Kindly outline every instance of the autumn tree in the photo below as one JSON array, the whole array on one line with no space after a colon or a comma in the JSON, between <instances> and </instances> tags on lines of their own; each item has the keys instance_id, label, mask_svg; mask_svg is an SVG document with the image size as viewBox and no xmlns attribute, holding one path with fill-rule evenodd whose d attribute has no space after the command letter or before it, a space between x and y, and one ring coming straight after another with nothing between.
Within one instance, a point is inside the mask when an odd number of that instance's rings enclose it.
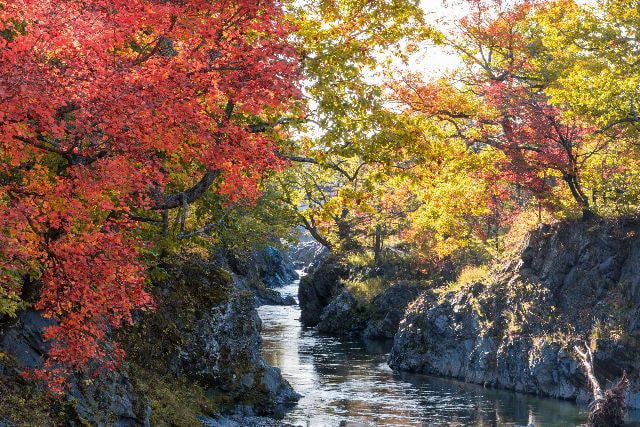
<instances>
[{"instance_id":1,"label":"autumn tree","mask_svg":"<svg viewBox=\"0 0 640 427\"><path fill-rule=\"evenodd\" d=\"M493 234L496 252L500 247L500 234L508 230L510 220L524 210L536 210L539 221L547 208L558 215L625 214L636 212L638 205L638 157L634 146L637 139L637 78L630 67L636 55L633 26L637 18L631 4L604 1L585 6L569 0L504 2L489 0L459 1L468 14L461 20L456 20L434 40L462 59L459 67L437 79L407 73L391 82L389 97L408 116L418 118L412 122L422 134L418 140L430 143L412 145L414 153L420 153L415 183L421 183L413 190L423 204L412 217L412 241L421 242L424 252L447 253Z\"/></svg>"},{"instance_id":2,"label":"autumn tree","mask_svg":"<svg viewBox=\"0 0 640 427\"><path fill-rule=\"evenodd\" d=\"M637 123L635 85L633 78L628 77L629 52L634 52L632 47L617 49L625 43L633 43L629 37L634 17L626 12L631 9L617 2L601 2L594 5L581 5L569 0L554 1L524 1L513 4L489 1L472 1L472 12L461 24L463 38L452 39L451 44L465 59L468 71L462 78L474 92L484 99L490 112L478 116L475 127L482 131L481 140L500 149L507 155L509 162L503 166L508 174L539 197L547 197L559 181L563 182L577 206L587 214L602 208L595 206L598 201L605 205L609 199L628 204L633 197L617 197L619 189L610 184L622 180L632 187L632 166L634 157L630 150L636 131L633 126Z\"/></svg>"},{"instance_id":3,"label":"autumn tree","mask_svg":"<svg viewBox=\"0 0 640 427\"><path fill-rule=\"evenodd\" d=\"M496 162L504 157L490 147L480 149L466 138L465 122L461 122L460 118L472 117L480 111L481 103L474 95L462 93L440 78L425 84L423 75L407 74L388 84L388 99L402 115L406 124L413 130L405 140L406 147L410 147L410 167L405 173L410 191L417 199L417 209L410 213L409 226L404 234L404 238L416 245L424 258L437 261L454 256L458 258L474 246L469 262L483 262L488 255L486 245L491 238L494 247L499 245L498 241L505 198L510 196L496 168Z\"/></svg>"},{"instance_id":4,"label":"autumn tree","mask_svg":"<svg viewBox=\"0 0 640 427\"><path fill-rule=\"evenodd\" d=\"M295 123L295 131L280 153L282 157L292 162L294 168L283 181L287 201L294 206L301 206L300 221L323 245L336 249L360 246L374 235L363 236L364 230L355 226L363 220L366 197L377 193L369 191L379 175L380 168L397 164L403 140L397 137L404 129L395 115L386 108L380 77L397 59L407 59L407 44L423 39L429 28L424 25L422 11L417 1L379 0L361 0L350 2L310 0L290 3L290 14L297 27L305 79L304 92L308 101L305 119Z\"/></svg>"},{"instance_id":5,"label":"autumn tree","mask_svg":"<svg viewBox=\"0 0 640 427\"><path fill-rule=\"evenodd\" d=\"M562 106L564 115L570 119L581 120L590 123L596 134L611 141L586 164L585 177L592 189L592 199L600 213L617 215L637 212L639 180L637 170L638 105L640 101L638 97L638 24L637 3L632 1L598 1L587 4L578 3L570 0L551 2L536 18L544 32L542 40L554 62L562 65L562 71L546 91L552 104Z\"/></svg>"},{"instance_id":6,"label":"autumn tree","mask_svg":"<svg viewBox=\"0 0 640 427\"><path fill-rule=\"evenodd\" d=\"M108 331L132 320L132 310L152 307L153 302L145 290L145 267L137 254L146 244L137 232L140 220L165 225L173 209L183 218L189 206L212 189L227 196L228 202L254 197L261 174L280 165L272 139L263 133L298 97L297 53L289 42L292 29L279 2L270 0L162 2L148 1L52 1L6 0L0 9L0 224L0 265L3 313L12 313L18 300L36 286L39 296L34 306L57 322L44 333L52 345L45 368L40 374L58 391L67 373L86 368L91 361L107 367L122 355L116 344L109 342Z\"/></svg>"},{"instance_id":7,"label":"autumn tree","mask_svg":"<svg viewBox=\"0 0 640 427\"><path fill-rule=\"evenodd\" d=\"M546 5L542 2L520 2L514 5L488 1L473 1L472 11L461 23L461 38L450 43L460 53L468 65L467 81L471 90L484 100L487 110L474 118L480 133L478 141L496 147L506 154L507 160L503 165L505 176L522 185L539 196L549 191L552 181L547 179L546 173L551 171L564 181L577 205L585 212L590 211L589 199L582 187L580 170L586 158L601 149L604 140L591 137L593 129L579 120L566 120L559 107L550 103L546 90L555 80L562 70L554 60L543 42L540 27L535 25L534 15Z\"/></svg>"},{"instance_id":8,"label":"autumn tree","mask_svg":"<svg viewBox=\"0 0 640 427\"><path fill-rule=\"evenodd\" d=\"M469 6L469 12L444 38L444 44L461 56L463 65L451 78L451 82L421 82L414 75L404 79L405 94L411 93L410 105L427 116L454 126L458 137L466 141L471 148L494 147L505 155L501 162L502 178L524 188L538 198L548 199L557 182L564 181L576 205L585 213L591 212L590 200L583 187L582 170L591 157L605 149L610 141L598 134L593 126L577 117L572 118L564 114L564 105L553 104L547 90L555 84L566 67L555 59L545 41L545 26L539 23L538 14L543 13L548 3L539 1L506 2L486 0L472 0L463 3Z\"/></svg>"}]
</instances>

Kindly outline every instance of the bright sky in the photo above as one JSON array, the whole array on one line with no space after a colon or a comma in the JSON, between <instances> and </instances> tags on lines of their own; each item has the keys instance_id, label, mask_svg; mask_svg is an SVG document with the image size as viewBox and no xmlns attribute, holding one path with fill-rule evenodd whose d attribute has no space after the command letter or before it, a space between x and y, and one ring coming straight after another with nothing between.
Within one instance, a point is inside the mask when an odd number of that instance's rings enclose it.
<instances>
[{"instance_id":1,"label":"bright sky","mask_svg":"<svg viewBox=\"0 0 640 427\"><path fill-rule=\"evenodd\" d=\"M413 71L422 73L426 75L440 75L450 69L460 64L460 61L456 54L441 47L432 46L428 46L426 50L416 55L415 61L410 67ZM425 12L426 21L430 24L436 26L443 26L442 21L447 21L464 16L465 12L463 8L458 5L449 4L445 5L443 0L421 0L421 5Z\"/></svg>"}]
</instances>

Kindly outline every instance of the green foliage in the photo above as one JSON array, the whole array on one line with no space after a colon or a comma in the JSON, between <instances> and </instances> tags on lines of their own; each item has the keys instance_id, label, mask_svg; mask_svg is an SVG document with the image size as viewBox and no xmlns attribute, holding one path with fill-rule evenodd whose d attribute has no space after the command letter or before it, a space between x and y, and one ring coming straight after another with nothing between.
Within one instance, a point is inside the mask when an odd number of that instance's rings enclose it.
<instances>
[{"instance_id":1,"label":"green foliage","mask_svg":"<svg viewBox=\"0 0 640 427\"><path fill-rule=\"evenodd\" d=\"M263 193L253 205L241 205L233 207L228 213L226 218L216 230L220 243L229 250L242 252L266 245L278 245L279 240L295 241L297 235L294 227L297 223L297 212L290 204L282 203L282 196L279 189L273 181L263 183Z\"/></svg>"},{"instance_id":2,"label":"green foliage","mask_svg":"<svg viewBox=\"0 0 640 427\"><path fill-rule=\"evenodd\" d=\"M243 251L266 245L277 245L280 240L294 241L297 237L294 227L298 222L296 209L293 204L281 203L284 197L279 185L280 173L275 173L265 177L260 186L260 195L254 202L243 199L230 203L228 197L208 192L195 204L188 208L183 222L183 209L169 214L167 224L167 235L162 235L162 220L159 215L142 230L141 234L148 240L153 241L155 245L145 250L149 260L157 259L167 254L178 252L184 247L193 249L198 248L206 250L215 244L233 251Z\"/></svg>"},{"instance_id":3,"label":"green foliage","mask_svg":"<svg viewBox=\"0 0 640 427\"><path fill-rule=\"evenodd\" d=\"M356 252L350 252L346 254L345 258L345 262L349 265L359 267L371 267L374 263L374 254L370 251L358 251Z\"/></svg>"},{"instance_id":4,"label":"green foliage","mask_svg":"<svg viewBox=\"0 0 640 427\"><path fill-rule=\"evenodd\" d=\"M358 279L351 279L343 280L342 282L346 287L356 298L362 302L369 302L378 295L382 293L390 283L382 277L370 277L372 278Z\"/></svg>"},{"instance_id":5,"label":"green foliage","mask_svg":"<svg viewBox=\"0 0 640 427\"><path fill-rule=\"evenodd\" d=\"M471 285L478 283L482 283L488 279L489 269L486 265L479 266L465 266L459 274L456 280L438 289L438 293L444 294L452 292L457 292L465 290Z\"/></svg>"},{"instance_id":6,"label":"green foliage","mask_svg":"<svg viewBox=\"0 0 640 427\"><path fill-rule=\"evenodd\" d=\"M11 317L15 317L18 311L24 309L28 306L28 303L22 300L19 295L12 291L4 292L4 290L0 290L0 316L5 315Z\"/></svg>"},{"instance_id":7,"label":"green foliage","mask_svg":"<svg viewBox=\"0 0 640 427\"><path fill-rule=\"evenodd\" d=\"M431 287L435 275L425 271L419 271L423 265L414 253L402 251L398 248L387 248L382 253L380 259L376 262L373 252L369 250L350 251L342 254L342 261L350 272L350 277L340 282L363 304L370 303L374 298L382 293L389 287L400 283Z\"/></svg>"}]
</instances>

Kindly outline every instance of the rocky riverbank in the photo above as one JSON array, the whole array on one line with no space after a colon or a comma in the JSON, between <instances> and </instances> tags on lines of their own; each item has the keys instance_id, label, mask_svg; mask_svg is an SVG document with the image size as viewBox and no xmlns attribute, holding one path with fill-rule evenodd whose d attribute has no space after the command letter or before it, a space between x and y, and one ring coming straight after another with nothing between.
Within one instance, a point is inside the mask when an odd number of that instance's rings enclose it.
<instances>
[{"instance_id":1,"label":"rocky riverbank","mask_svg":"<svg viewBox=\"0 0 640 427\"><path fill-rule=\"evenodd\" d=\"M306 326L316 327L320 333L344 338L393 339L407 306L424 290L424 284L419 280L410 280L398 274L397 265L389 264L386 268L370 269L353 266L334 256L330 256L323 259L309 270L309 274L301 279L299 291L299 301L301 309L301 321Z\"/></svg>"},{"instance_id":2,"label":"rocky riverbank","mask_svg":"<svg viewBox=\"0 0 640 427\"><path fill-rule=\"evenodd\" d=\"M318 264L321 260L329 256L329 250L313 239L309 233L301 229L298 234L298 243L290 248L287 254L288 257L292 262L296 269L303 270L306 274L307 270Z\"/></svg>"},{"instance_id":3,"label":"rocky riverbank","mask_svg":"<svg viewBox=\"0 0 640 427\"><path fill-rule=\"evenodd\" d=\"M587 343L594 351L596 373L602 384L611 384L626 370L631 380L626 403L633 408L640 408L640 362L638 340L640 334L640 224L635 220L613 222L570 222L541 226L530 235L522 247L482 277L467 282L459 281L441 289L426 291L410 306L395 338L389 361L391 367L398 370L451 377L474 383L541 395L586 402L592 395L574 352L574 345Z\"/></svg>"},{"instance_id":4,"label":"rocky riverbank","mask_svg":"<svg viewBox=\"0 0 640 427\"><path fill-rule=\"evenodd\" d=\"M283 298L277 289L299 278L298 274L288 253L271 246L266 247L240 254L228 251L219 250L214 253L215 263L231 273L236 288L252 294L256 306L265 305L292 305L296 303L294 297Z\"/></svg>"},{"instance_id":5,"label":"rocky riverbank","mask_svg":"<svg viewBox=\"0 0 640 427\"><path fill-rule=\"evenodd\" d=\"M262 297L255 289L269 289L265 283L289 280L293 271L291 264L285 265L284 258L275 256L275 249L268 249L264 252L257 251L241 263L242 257L222 257L218 251L211 257L190 253L178 254L155 271L153 290L157 306L154 312L139 314L135 325L119 331L117 338L127 352L126 362L114 372L101 374L98 378L80 374L72 379L64 399L51 398L38 386L22 378L19 372L41 366L48 346L42 339L42 330L51 322L32 310L22 311L15 320L3 322L0 338L0 425L21 425L27 420L35 425L97 425L134 426L157 425L197 425L203 422L202 417L233 413L236 420L257 415L275 415L299 398L277 369L267 364L261 355L260 320L254 306ZM276 421L269 419L262 425L275 425ZM258 418L246 418L260 426Z\"/></svg>"}]
</instances>

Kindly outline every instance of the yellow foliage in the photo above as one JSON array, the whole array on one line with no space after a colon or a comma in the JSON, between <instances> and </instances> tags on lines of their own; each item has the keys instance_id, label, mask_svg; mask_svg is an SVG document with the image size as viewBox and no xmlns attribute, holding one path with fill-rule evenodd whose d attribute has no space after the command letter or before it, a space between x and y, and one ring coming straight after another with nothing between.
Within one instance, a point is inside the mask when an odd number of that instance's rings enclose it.
<instances>
[{"instance_id":1,"label":"yellow foliage","mask_svg":"<svg viewBox=\"0 0 640 427\"><path fill-rule=\"evenodd\" d=\"M518 252L526 242L527 236L541 224L545 224L553 223L555 220L551 213L544 209L530 209L522 212L514 219L510 227L503 240L503 255L507 256Z\"/></svg>"},{"instance_id":2,"label":"yellow foliage","mask_svg":"<svg viewBox=\"0 0 640 427\"><path fill-rule=\"evenodd\" d=\"M453 281L438 290L442 295L452 292L457 292L465 289L469 286L475 283L482 282L488 277L489 271L489 267L484 265L480 266L465 266L459 274L457 280Z\"/></svg>"},{"instance_id":3,"label":"yellow foliage","mask_svg":"<svg viewBox=\"0 0 640 427\"><path fill-rule=\"evenodd\" d=\"M359 280L356 279L352 280L344 280L343 283L349 291L350 291L360 300L364 302L371 301L376 296L383 292L385 288L389 283L381 277L375 277Z\"/></svg>"},{"instance_id":4,"label":"yellow foliage","mask_svg":"<svg viewBox=\"0 0 640 427\"><path fill-rule=\"evenodd\" d=\"M350 252L346 255L345 259L348 265L357 266L363 267L368 266L373 264L374 260L374 254L370 251L359 251L357 252Z\"/></svg>"}]
</instances>

